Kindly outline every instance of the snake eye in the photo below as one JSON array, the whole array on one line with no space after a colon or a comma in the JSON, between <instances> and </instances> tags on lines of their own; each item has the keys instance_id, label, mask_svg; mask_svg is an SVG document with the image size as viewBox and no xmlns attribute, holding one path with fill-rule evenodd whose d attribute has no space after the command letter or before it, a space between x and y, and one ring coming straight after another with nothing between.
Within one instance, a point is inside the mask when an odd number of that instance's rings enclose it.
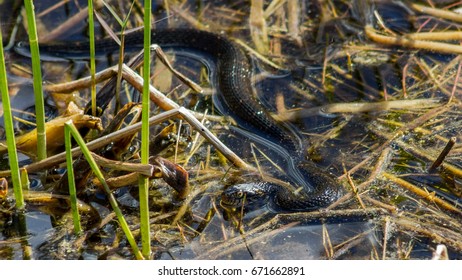
<instances>
[{"instance_id":1,"label":"snake eye","mask_svg":"<svg viewBox=\"0 0 462 280\"><path fill-rule=\"evenodd\" d=\"M241 190L240 189L237 193L237 197L240 198L242 198L244 196L244 192Z\"/></svg>"}]
</instances>

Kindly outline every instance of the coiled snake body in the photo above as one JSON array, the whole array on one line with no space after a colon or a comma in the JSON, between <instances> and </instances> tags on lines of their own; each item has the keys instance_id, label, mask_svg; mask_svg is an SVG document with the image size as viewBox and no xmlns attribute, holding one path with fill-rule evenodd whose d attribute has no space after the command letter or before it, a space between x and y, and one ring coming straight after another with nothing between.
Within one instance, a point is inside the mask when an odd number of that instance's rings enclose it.
<instances>
[{"instance_id":1,"label":"coiled snake body","mask_svg":"<svg viewBox=\"0 0 462 280\"><path fill-rule=\"evenodd\" d=\"M254 200L263 201L267 200L275 211L302 211L313 210L327 206L338 198L340 191L338 184L331 176L318 168L311 162L300 160L298 138L274 120L255 97L251 81L252 69L249 59L245 53L235 44L222 35L191 29L167 29L163 30L153 30L150 42L163 46L197 49L208 54L216 59L219 96L227 109L242 127L258 130L263 137L284 148L299 162L298 166L307 181L306 185L313 187L303 189L299 194L295 194L280 186L265 182L256 182L231 186L222 193L222 203L227 206L239 206L244 200L250 203ZM83 53L89 54L89 46L87 41L81 43L65 44L61 43L41 46L41 52L47 53L52 56L69 58L81 57ZM135 32L125 35L126 48L142 48L143 42L143 32ZM96 52L115 52L120 48L111 38L96 41ZM15 49L19 54L24 54L26 46L19 46Z\"/></svg>"}]
</instances>

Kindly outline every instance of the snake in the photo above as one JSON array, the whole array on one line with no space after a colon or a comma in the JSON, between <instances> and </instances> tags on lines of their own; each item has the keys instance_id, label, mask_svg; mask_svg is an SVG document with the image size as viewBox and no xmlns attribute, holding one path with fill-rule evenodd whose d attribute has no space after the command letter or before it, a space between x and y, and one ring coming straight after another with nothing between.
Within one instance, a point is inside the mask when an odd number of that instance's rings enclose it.
<instances>
[{"instance_id":1,"label":"snake","mask_svg":"<svg viewBox=\"0 0 462 280\"><path fill-rule=\"evenodd\" d=\"M305 183L301 191L296 194L284 187L270 182L258 181L233 185L227 188L221 195L221 205L237 207L244 203L265 202L274 210L278 212L293 211L310 211L325 207L337 200L341 192L337 181L328 173L322 170L310 161L302 158L299 138L292 130L275 120L256 96L252 81L253 69L250 56L236 43L228 38L226 34L221 34L189 28L182 29L170 29L152 30L151 37L151 42L163 47L182 48L197 50L206 54L215 60L217 72L218 99L229 114L237 121L238 125L249 131L256 132L259 136L285 150L297 163L297 168L303 176ZM53 43L40 46L40 52L52 57L71 59L87 56L90 50L88 41L68 43ZM100 53L104 54L118 51L120 47L111 37L95 41L96 54ZM125 34L125 46L126 50L135 49L141 49L143 45L143 32L138 31ZM15 48L16 52L24 55L28 55L27 43L19 43Z\"/></svg>"}]
</instances>

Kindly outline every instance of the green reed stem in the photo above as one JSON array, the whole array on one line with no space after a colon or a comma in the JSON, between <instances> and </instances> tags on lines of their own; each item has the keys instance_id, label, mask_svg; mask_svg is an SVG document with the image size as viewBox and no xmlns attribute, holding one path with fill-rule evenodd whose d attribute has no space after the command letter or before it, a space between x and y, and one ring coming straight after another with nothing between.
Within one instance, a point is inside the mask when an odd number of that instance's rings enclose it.
<instances>
[{"instance_id":1,"label":"green reed stem","mask_svg":"<svg viewBox=\"0 0 462 280\"><path fill-rule=\"evenodd\" d=\"M29 37L31 56L32 61L33 83L35 102L36 119L37 139L37 159L42 160L47 157L46 140L45 115L43 91L42 86L42 75L38 41L33 2L32 0L24 0L27 17L27 21L29 32Z\"/></svg>"},{"instance_id":2,"label":"green reed stem","mask_svg":"<svg viewBox=\"0 0 462 280\"><path fill-rule=\"evenodd\" d=\"M89 30L90 52L90 63L91 85L91 103L92 115L95 116L97 115L96 100L96 81L95 77L96 73L95 58L95 45L94 22L94 16L93 0L88 0L88 10Z\"/></svg>"},{"instance_id":3,"label":"green reed stem","mask_svg":"<svg viewBox=\"0 0 462 280\"><path fill-rule=\"evenodd\" d=\"M110 189L99 167L94 159L91 154L90 150L88 149L84 140L71 120L65 123L65 128L69 130L74 139L75 139L92 170L102 185L105 191L111 205L118 219L120 225L128 241L132 248L134 254L137 259L144 259L131 232L127 223L123 215L121 210L118 206L117 202ZM68 173L71 169L73 168L68 168Z\"/></svg>"},{"instance_id":4,"label":"green reed stem","mask_svg":"<svg viewBox=\"0 0 462 280\"><path fill-rule=\"evenodd\" d=\"M67 167L68 181L70 200L72 216L73 216L74 232L77 235L81 233L82 231L79 212L77 203L77 194L76 189L74 172L73 165L73 161L71 149L72 149L71 136L71 131L69 128L70 125L65 125L64 131L65 141L66 159ZM72 120L68 123L72 124Z\"/></svg>"},{"instance_id":5,"label":"green reed stem","mask_svg":"<svg viewBox=\"0 0 462 280\"><path fill-rule=\"evenodd\" d=\"M24 200L19 168L18 161L14 131L13 126L13 120L8 89L8 85L4 55L2 33L0 24L0 88L2 99L2 103L4 114L4 125L6 136L7 147L12 180L16 202L16 208L20 209L24 208Z\"/></svg>"},{"instance_id":6,"label":"green reed stem","mask_svg":"<svg viewBox=\"0 0 462 280\"><path fill-rule=\"evenodd\" d=\"M129 10L124 20L122 22L121 20L115 13L112 9L110 10L118 21L121 26L120 37L120 41L121 41L119 54L118 71L116 87L116 109L119 109L120 105L120 94L121 90L122 74L122 69L124 60L125 52L125 29L126 29L130 14L131 14L135 1L133 1Z\"/></svg>"},{"instance_id":7,"label":"green reed stem","mask_svg":"<svg viewBox=\"0 0 462 280\"><path fill-rule=\"evenodd\" d=\"M25 211L19 211L16 214L17 223L16 221L17 227L18 235L23 237L27 237L29 233L28 232L26 213ZM28 238L24 238L21 242L20 241L23 254L23 260L29 260L33 259L33 253L31 245L28 240Z\"/></svg>"},{"instance_id":8,"label":"green reed stem","mask_svg":"<svg viewBox=\"0 0 462 280\"><path fill-rule=\"evenodd\" d=\"M141 142L141 164L149 164L149 126L150 100L149 98L150 94L149 90L150 80L150 67L151 63L150 58L151 32L151 1L144 1L144 55L143 78L144 79L142 101L142 119ZM149 218L148 192L149 188L149 178L140 175L139 184L140 218L140 226L142 245L142 251L145 258L149 258L151 251L150 225Z\"/></svg>"}]
</instances>

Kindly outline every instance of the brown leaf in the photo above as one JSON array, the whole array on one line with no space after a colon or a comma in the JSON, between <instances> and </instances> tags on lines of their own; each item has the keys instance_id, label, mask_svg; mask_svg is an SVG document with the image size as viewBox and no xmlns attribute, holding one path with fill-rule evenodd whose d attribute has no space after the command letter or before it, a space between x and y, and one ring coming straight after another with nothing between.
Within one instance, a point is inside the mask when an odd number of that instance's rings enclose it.
<instances>
[{"instance_id":1,"label":"brown leaf","mask_svg":"<svg viewBox=\"0 0 462 280\"><path fill-rule=\"evenodd\" d=\"M162 173L162 177L164 181L178 192L180 198L184 198L188 195L190 190L189 185L189 175L185 169L179 165L169 161L161 157L156 157L153 161L156 166L160 167Z\"/></svg>"}]
</instances>

